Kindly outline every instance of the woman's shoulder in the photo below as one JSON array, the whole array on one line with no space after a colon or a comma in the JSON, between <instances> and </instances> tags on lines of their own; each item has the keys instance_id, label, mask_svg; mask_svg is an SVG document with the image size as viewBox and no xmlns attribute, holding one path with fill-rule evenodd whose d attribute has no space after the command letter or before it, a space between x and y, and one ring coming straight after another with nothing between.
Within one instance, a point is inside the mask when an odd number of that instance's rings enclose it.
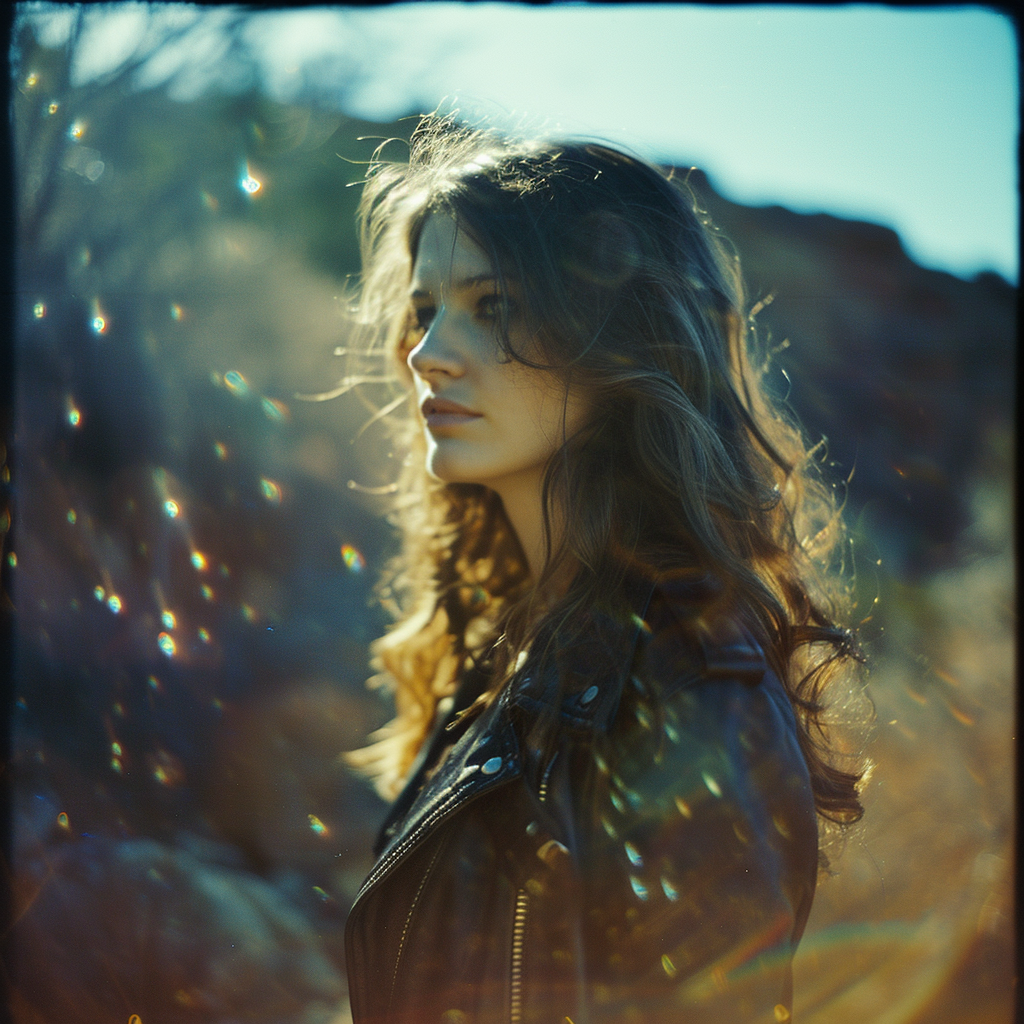
<instances>
[{"instance_id":1,"label":"woman's shoulder","mask_svg":"<svg viewBox=\"0 0 1024 1024\"><path fill-rule=\"evenodd\" d=\"M565 770L565 789L571 793L579 863L587 888L595 949L621 965L620 978L646 977L664 988L675 1012L692 1003L695 1020L704 1004L701 986L714 981L713 971L742 964L730 992L739 994L745 977L767 1007L784 1003L788 958L809 912L817 868L817 825L810 782L789 697L751 629L736 615L705 616L690 588L654 587L645 611L635 659L610 729L595 736L592 748L579 744ZM615 948L604 949L602 935L621 936Z\"/></svg>"},{"instance_id":2,"label":"woman's shoulder","mask_svg":"<svg viewBox=\"0 0 1024 1024\"><path fill-rule=\"evenodd\" d=\"M621 607L591 608L568 642L557 645L551 659L527 667L508 690L507 702L527 732L538 722L557 723L560 731L571 742L607 748L612 757L633 761L648 771L664 761L666 741L675 747L671 762L688 757L695 762L728 749L733 766L767 760L789 774L808 778L792 702L761 643L740 613L728 610L713 582L694 574L633 582ZM685 734L690 738L680 745L674 737Z\"/></svg>"},{"instance_id":3,"label":"woman's shoulder","mask_svg":"<svg viewBox=\"0 0 1024 1024\"><path fill-rule=\"evenodd\" d=\"M755 685L769 675L777 681L775 673L769 671L769 661L762 643L747 624L741 611L726 601L718 584L704 576L692 578L660 580L652 586L642 623L643 641L639 649L643 670L662 686L672 688L680 685L729 679Z\"/></svg>"},{"instance_id":4,"label":"woman's shoulder","mask_svg":"<svg viewBox=\"0 0 1024 1024\"><path fill-rule=\"evenodd\" d=\"M596 740L620 775L642 789L664 789L663 798L689 790L718 800L730 795L744 803L752 799L773 803L784 794L814 818L810 779L792 701L758 638L739 612L709 613L710 584L701 577L657 582L650 588L631 671L623 687L617 712L604 737Z\"/></svg>"}]
</instances>

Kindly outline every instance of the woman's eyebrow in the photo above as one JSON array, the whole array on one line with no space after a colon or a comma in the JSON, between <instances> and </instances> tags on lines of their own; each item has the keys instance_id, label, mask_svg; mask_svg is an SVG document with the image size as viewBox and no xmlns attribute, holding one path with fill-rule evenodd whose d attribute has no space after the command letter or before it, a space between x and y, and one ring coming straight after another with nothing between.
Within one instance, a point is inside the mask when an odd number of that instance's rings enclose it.
<instances>
[{"instance_id":1,"label":"woman's eyebrow","mask_svg":"<svg viewBox=\"0 0 1024 1024\"><path fill-rule=\"evenodd\" d=\"M492 284L496 286L498 280L496 275L492 273L485 273L461 279L453 283L452 287L454 291L463 291L472 289L484 284ZM415 299L428 298L434 294L431 290L423 288L413 288L410 292L410 298Z\"/></svg>"}]
</instances>

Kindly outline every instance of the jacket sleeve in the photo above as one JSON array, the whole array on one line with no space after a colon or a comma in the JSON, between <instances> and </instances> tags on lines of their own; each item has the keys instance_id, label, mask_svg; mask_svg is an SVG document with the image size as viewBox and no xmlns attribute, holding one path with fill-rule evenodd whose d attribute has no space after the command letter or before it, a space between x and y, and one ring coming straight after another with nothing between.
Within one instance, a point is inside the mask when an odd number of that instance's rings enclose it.
<instances>
[{"instance_id":1,"label":"jacket sleeve","mask_svg":"<svg viewBox=\"0 0 1024 1024\"><path fill-rule=\"evenodd\" d=\"M579 744L567 752L552 773L552 800L567 832L578 884L579 969L592 1024L712 1022L774 1022L790 1020L790 963L812 901L817 868L816 821L808 774L797 740L792 710L782 686L760 657L682 658L671 644L652 653L645 682L627 684L613 727L600 743Z\"/></svg>"}]
</instances>

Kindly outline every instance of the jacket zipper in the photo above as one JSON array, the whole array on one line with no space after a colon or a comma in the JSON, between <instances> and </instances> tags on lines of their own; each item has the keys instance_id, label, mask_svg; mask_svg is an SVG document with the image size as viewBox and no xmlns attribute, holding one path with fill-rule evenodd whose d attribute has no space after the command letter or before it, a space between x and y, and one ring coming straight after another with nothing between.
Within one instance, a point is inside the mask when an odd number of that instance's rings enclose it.
<instances>
[{"instance_id":1,"label":"jacket zipper","mask_svg":"<svg viewBox=\"0 0 1024 1024\"><path fill-rule=\"evenodd\" d=\"M522 976L526 920L529 903L529 894L527 888L521 888L517 891L513 924L511 958L510 999L510 1024L521 1024L522 1016ZM555 754L545 770L538 788L538 800L543 804L546 800L549 779L557 754Z\"/></svg>"},{"instance_id":2,"label":"jacket zipper","mask_svg":"<svg viewBox=\"0 0 1024 1024\"><path fill-rule=\"evenodd\" d=\"M510 1024L521 1024L522 1014L522 967L526 917L529 898L527 889L520 889L517 894L512 939L512 954L510 992Z\"/></svg>"}]
</instances>

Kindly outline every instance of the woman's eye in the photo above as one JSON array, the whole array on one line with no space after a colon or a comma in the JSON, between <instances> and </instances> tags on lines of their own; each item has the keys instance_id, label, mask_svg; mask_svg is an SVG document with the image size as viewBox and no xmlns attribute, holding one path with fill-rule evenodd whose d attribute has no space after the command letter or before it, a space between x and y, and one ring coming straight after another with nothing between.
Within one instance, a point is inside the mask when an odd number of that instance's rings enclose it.
<instances>
[{"instance_id":1,"label":"woman's eye","mask_svg":"<svg viewBox=\"0 0 1024 1024\"><path fill-rule=\"evenodd\" d=\"M436 314L436 308L432 306L418 306L412 310L410 329L424 331L428 330Z\"/></svg>"},{"instance_id":2,"label":"woman's eye","mask_svg":"<svg viewBox=\"0 0 1024 1024\"><path fill-rule=\"evenodd\" d=\"M477 307L477 314L480 319L496 319L500 311L499 297L496 295L487 295L482 297L478 300Z\"/></svg>"},{"instance_id":3,"label":"woman's eye","mask_svg":"<svg viewBox=\"0 0 1024 1024\"><path fill-rule=\"evenodd\" d=\"M476 314L479 320L495 323L504 315L510 321L514 318L516 311L515 302L499 294L484 295L478 300Z\"/></svg>"},{"instance_id":4,"label":"woman's eye","mask_svg":"<svg viewBox=\"0 0 1024 1024\"><path fill-rule=\"evenodd\" d=\"M410 351L417 346L429 327L436 314L436 308L429 306L418 307L410 306L406 318L402 333L397 346L396 354L400 361L405 362Z\"/></svg>"}]
</instances>

